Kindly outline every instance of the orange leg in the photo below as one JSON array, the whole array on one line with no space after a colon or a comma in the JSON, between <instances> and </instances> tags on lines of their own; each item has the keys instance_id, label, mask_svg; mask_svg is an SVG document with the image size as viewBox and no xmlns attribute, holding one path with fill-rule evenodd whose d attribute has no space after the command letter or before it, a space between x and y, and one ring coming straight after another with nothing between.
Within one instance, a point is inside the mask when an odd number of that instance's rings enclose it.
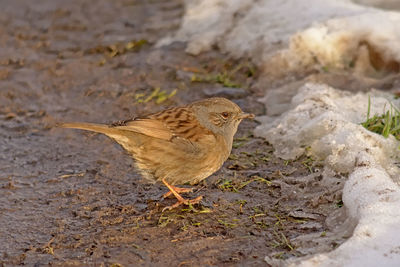
<instances>
[{"instance_id":1,"label":"orange leg","mask_svg":"<svg viewBox=\"0 0 400 267\"><path fill-rule=\"evenodd\" d=\"M193 188L184 188L176 187L172 185L168 185L172 188L173 188L176 193L188 193L193 192ZM163 195L163 198L166 198L172 195L173 195L172 191L169 191ZM164 184L166 184L166 183L163 179Z\"/></svg>"},{"instance_id":2,"label":"orange leg","mask_svg":"<svg viewBox=\"0 0 400 267\"><path fill-rule=\"evenodd\" d=\"M162 210L164 210L168 209L169 210L177 207L183 204L187 205L196 204L200 202L202 198L202 196L200 196L194 199L188 200L182 197L178 192L179 191L180 193L185 192L191 192L192 190L193 189L180 188L170 185L164 180L166 179L162 179L162 182L167 186L170 191L164 195L164 197L167 195L173 194L177 199L178 200L174 205L166 207Z\"/></svg>"}]
</instances>

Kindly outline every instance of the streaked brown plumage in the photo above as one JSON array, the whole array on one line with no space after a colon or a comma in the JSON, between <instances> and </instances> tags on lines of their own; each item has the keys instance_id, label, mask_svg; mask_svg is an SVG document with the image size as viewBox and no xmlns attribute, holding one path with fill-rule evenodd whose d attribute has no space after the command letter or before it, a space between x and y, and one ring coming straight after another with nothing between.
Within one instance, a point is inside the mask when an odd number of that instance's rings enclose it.
<instances>
[{"instance_id":1,"label":"streaked brown plumage","mask_svg":"<svg viewBox=\"0 0 400 267\"><path fill-rule=\"evenodd\" d=\"M105 134L113 139L132 155L138 168L145 178L153 182L162 181L178 199L178 203L170 207L175 207L181 204L197 203L202 197L191 200L184 200L178 192L186 192L190 190L175 187L172 185L188 183L194 184L206 178L219 169L230 154L234 135L241 120L245 118L251 118L255 115L245 113L234 103L224 98L211 98L198 101L186 106L173 108L149 115L145 117L116 123L110 126L101 124L83 123L63 123L61 127L87 130Z\"/></svg>"}]
</instances>

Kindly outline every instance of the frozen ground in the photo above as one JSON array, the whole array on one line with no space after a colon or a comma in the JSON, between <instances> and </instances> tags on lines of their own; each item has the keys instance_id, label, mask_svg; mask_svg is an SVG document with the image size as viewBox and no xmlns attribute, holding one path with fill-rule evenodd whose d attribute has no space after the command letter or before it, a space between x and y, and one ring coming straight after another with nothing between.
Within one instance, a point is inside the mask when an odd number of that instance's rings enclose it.
<instances>
[{"instance_id":1,"label":"frozen ground","mask_svg":"<svg viewBox=\"0 0 400 267\"><path fill-rule=\"evenodd\" d=\"M276 155L286 159L294 159L305 154L312 155L323 161L323 180L327 190L335 186L338 175L347 180L343 190L343 201L347 211L347 221L340 231L353 231L349 239L331 252L284 261L266 256L266 261L272 265L315 266L400 266L400 214L398 208L400 203L399 172L398 166L399 144L392 136L386 139L363 128L360 124L366 117L368 97L372 98L372 114L381 113L392 103L399 106L392 93L399 90L400 52L400 15L397 11L400 5L395 1L308 1L304 0L238 1L211 0L207 1L186 1L186 11L181 28L174 35L161 40L160 45L179 40L188 42L187 53L198 54L215 46L235 57L249 56L261 69L258 87L268 89L266 96L260 100L267 106L267 116L258 118L261 123L254 132L274 145Z\"/></svg>"}]
</instances>

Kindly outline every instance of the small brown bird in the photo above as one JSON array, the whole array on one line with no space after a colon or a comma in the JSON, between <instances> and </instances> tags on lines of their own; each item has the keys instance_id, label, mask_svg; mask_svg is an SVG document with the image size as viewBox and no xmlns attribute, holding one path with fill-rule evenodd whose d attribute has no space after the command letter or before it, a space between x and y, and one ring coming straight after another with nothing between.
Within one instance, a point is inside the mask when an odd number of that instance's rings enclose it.
<instances>
[{"instance_id":1,"label":"small brown bird","mask_svg":"<svg viewBox=\"0 0 400 267\"><path fill-rule=\"evenodd\" d=\"M60 125L61 127L88 130L104 134L113 139L132 155L138 168L144 177L152 182L162 181L170 191L163 196L166 197L172 194L178 199L177 203L167 208L171 209L183 204L196 204L203 198L201 196L191 200L185 199L178 193L191 192L192 189L175 187L174 185L187 183L195 184L211 175L219 169L229 156L232 147L233 137L237 130L239 123L246 118L254 118L253 114L244 113L236 104L227 99L215 97L195 102L186 106L172 108L140 118L115 123L109 126L100 124L86 123L65 123Z\"/></svg>"}]
</instances>

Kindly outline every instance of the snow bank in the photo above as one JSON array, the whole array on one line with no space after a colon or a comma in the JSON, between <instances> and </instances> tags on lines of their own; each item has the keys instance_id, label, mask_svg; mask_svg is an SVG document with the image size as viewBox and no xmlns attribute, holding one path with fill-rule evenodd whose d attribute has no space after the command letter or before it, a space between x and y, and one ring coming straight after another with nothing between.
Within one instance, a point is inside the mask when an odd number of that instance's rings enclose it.
<instances>
[{"instance_id":1,"label":"snow bank","mask_svg":"<svg viewBox=\"0 0 400 267\"><path fill-rule=\"evenodd\" d=\"M396 12L389 12L363 5L353 3L349 0L332 0L328 1L312 0L266 0L260 1L220 0L186 1L186 13L183 19L181 28L172 36L167 37L160 41L158 45L165 45L175 41L183 41L188 43L186 51L192 54L198 54L215 46L235 57L250 56L260 65L269 64L271 58L277 57L285 63L290 70L302 69L317 64L321 66L347 67L354 66L362 73L373 74L375 70L399 71L400 57L400 26L400 14ZM384 1L358 0L359 3L379 5Z\"/></svg>"},{"instance_id":2,"label":"snow bank","mask_svg":"<svg viewBox=\"0 0 400 267\"><path fill-rule=\"evenodd\" d=\"M359 15L329 20L325 22L316 24L312 27L294 35L291 40L289 49L283 52L286 59L289 64L290 68L296 68L307 67L316 63L322 66L330 66L342 68L351 67L355 67L360 73L364 73L370 76L377 70L393 71L398 72L400 59L400 27L400 13L394 12L384 12L374 11Z\"/></svg>"},{"instance_id":3,"label":"snow bank","mask_svg":"<svg viewBox=\"0 0 400 267\"><path fill-rule=\"evenodd\" d=\"M325 162L324 176L337 173L349 174L349 179L346 183L343 193L343 201L350 217L357 221L357 225L352 236L345 243L335 250L329 253L317 255L307 260L293 260L290 266L375 266L379 263L385 266L398 265L400 261L400 187L395 183L399 181L399 170L395 164L397 159L399 143L392 136L386 139L380 135L370 132L359 124L366 118L368 98L368 94L364 93L352 94L348 92L336 90L325 85L315 84L305 84L292 100L290 109L275 119L267 118L261 118L262 124L255 129L255 134L266 138L275 148L278 156L288 159L293 159L305 153L305 148ZM397 104L391 95L376 91L371 93L371 114L381 113L390 106L390 102Z\"/></svg>"},{"instance_id":4,"label":"snow bank","mask_svg":"<svg viewBox=\"0 0 400 267\"><path fill-rule=\"evenodd\" d=\"M324 180L329 180L331 175L339 173L349 176L343 191L343 199L349 217L357 223L353 234L347 241L333 251L304 258L279 261L266 257L267 261L274 265L307 266L400 266L400 205L399 168L395 165L399 152L399 144L392 136L386 139L363 128L359 123L366 118L368 95L372 97L371 114L382 113L385 106L389 107L389 101L398 105L399 101L384 93L377 91L369 93L353 93L337 90L326 85L297 81L277 89L262 100L269 111L269 117L260 118L261 124L254 133L264 137L275 147L277 156L287 159L294 159L307 151L325 161ZM273 69L282 73L311 69L328 70L332 68L344 69L367 77L378 78L400 71L400 13L387 11L376 7L400 9L400 4L395 0L325 0L186 0L186 11L181 27L175 34L160 41L159 45L165 45L177 40L187 42L187 53L198 54L215 46L237 58L245 56L251 57L261 69ZM277 100L269 100L273 93ZM286 96L282 92L291 91Z\"/></svg>"},{"instance_id":5,"label":"snow bank","mask_svg":"<svg viewBox=\"0 0 400 267\"><path fill-rule=\"evenodd\" d=\"M181 27L174 35L161 40L160 45L168 44L174 41L188 41L187 52L194 54L209 50L213 45L217 45L236 56L240 56L247 52L251 53L259 48L265 48L277 42L287 42L294 33L307 27L316 21L320 21L340 15L349 15L362 14L367 8L352 4L348 1L326 1L322 3L318 0L270 0L266 1L240 0L193 0L184 2L186 10Z\"/></svg>"},{"instance_id":6,"label":"snow bank","mask_svg":"<svg viewBox=\"0 0 400 267\"><path fill-rule=\"evenodd\" d=\"M355 267L382 266L399 266L400 260L400 232L399 228L400 218L400 191L398 185L394 184L386 172L379 167L374 167L373 160L371 161L361 152L358 157L359 160L358 165L352 173L346 183L343 194L343 200L349 211L351 216L358 219L358 224L353 233L352 237L335 250L329 253L316 255L307 260L298 260L285 264L289 266L349 266Z\"/></svg>"},{"instance_id":7,"label":"snow bank","mask_svg":"<svg viewBox=\"0 0 400 267\"><path fill-rule=\"evenodd\" d=\"M274 145L277 156L286 159L294 159L305 153L306 148L311 148L311 152L321 158L327 158L325 163L347 174L354 166L355 159L359 151L369 150L370 154L374 156L375 160L383 165L389 163L389 159L399 154L397 142L392 135L387 139L377 134L370 132L359 124L367 118L368 96L371 96L370 114L381 114L390 107L390 101L395 104L399 102L391 95L375 91L369 94L361 93L353 94L349 92L337 90L328 86L309 83L301 87L290 103L289 110L277 118L263 117L258 118L263 123L255 129L255 134L264 138ZM343 158L341 163L335 158Z\"/></svg>"}]
</instances>

